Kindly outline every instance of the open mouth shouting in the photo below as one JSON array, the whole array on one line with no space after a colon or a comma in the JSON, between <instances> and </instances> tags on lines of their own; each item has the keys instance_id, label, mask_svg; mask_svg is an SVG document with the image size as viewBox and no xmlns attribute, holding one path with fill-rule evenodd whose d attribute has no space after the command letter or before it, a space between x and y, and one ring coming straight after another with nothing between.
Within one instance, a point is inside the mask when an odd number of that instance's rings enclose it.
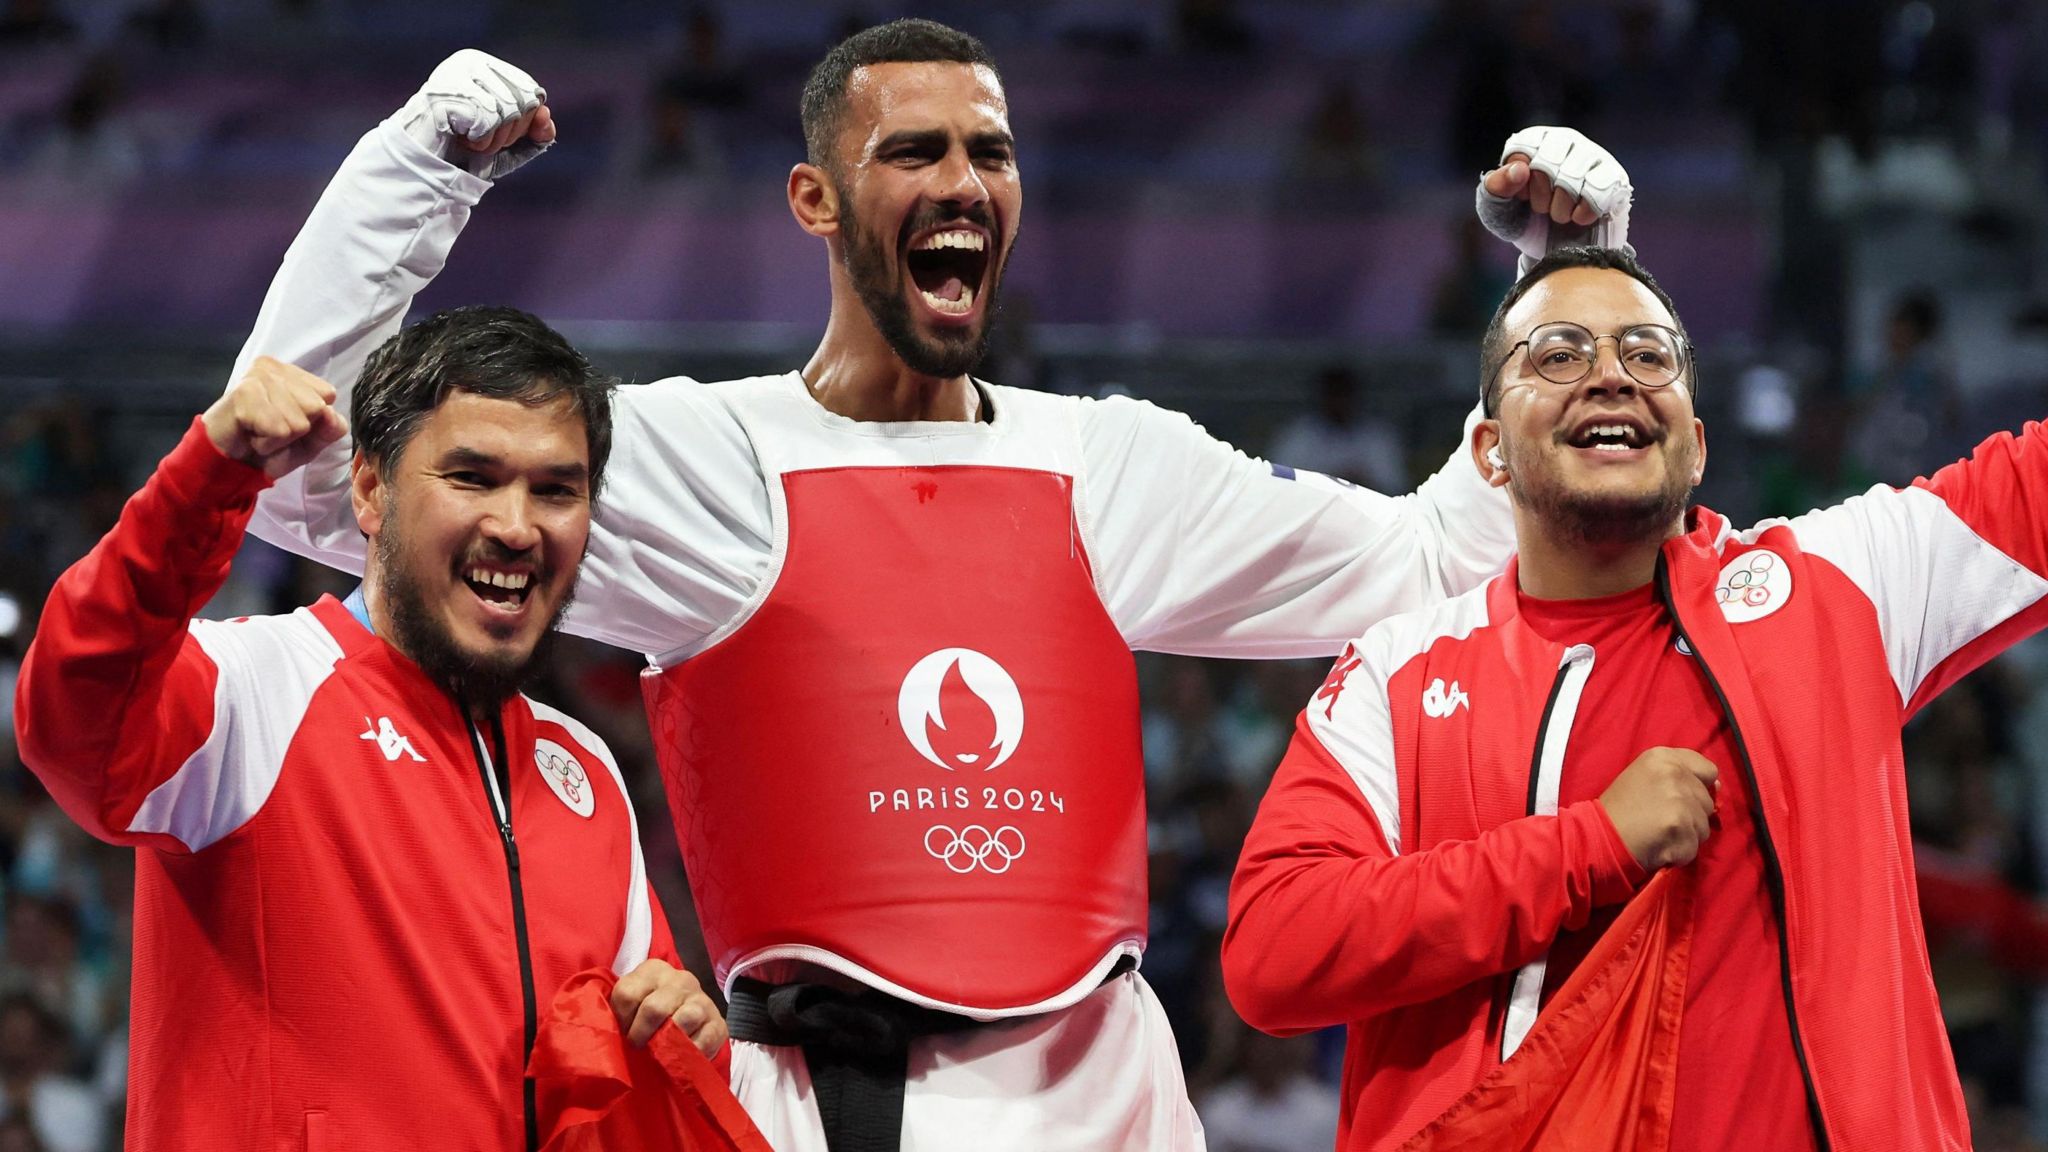
<instances>
[{"instance_id":1,"label":"open mouth shouting","mask_svg":"<svg viewBox=\"0 0 2048 1152\"><path fill-rule=\"evenodd\" d=\"M1645 423L1633 416L1610 413L1588 417L1563 439L1567 446L1604 457L1633 458L1661 440Z\"/></svg>"},{"instance_id":2,"label":"open mouth shouting","mask_svg":"<svg viewBox=\"0 0 2048 1152\"><path fill-rule=\"evenodd\" d=\"M990 265L990 233L979 226L956 221L917 233L910 239L905 264L916 293L928 311L941 322L962 323L970 321L979 310L976 305L986 297L985 279Z\"/></svg>"},{"instance_id":3,"label":"open mouth shouting","mask_svg":"<svg viewBox=\"0 0 2048 1152\"><path fill-rule=\"evenodd\" d=\"M473 563L463 574L464 581L490 616L505 619L516 619L522 615L538 582L536 574L529 568L510 568Z\"/></svg>"}]
</instances>

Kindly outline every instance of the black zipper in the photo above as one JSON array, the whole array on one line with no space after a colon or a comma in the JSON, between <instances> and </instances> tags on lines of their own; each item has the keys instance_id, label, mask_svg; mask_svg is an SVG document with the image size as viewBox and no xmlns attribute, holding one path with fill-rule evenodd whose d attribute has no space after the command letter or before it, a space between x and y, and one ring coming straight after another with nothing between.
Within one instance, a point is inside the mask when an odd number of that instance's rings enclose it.
<instances>
[{"instance_id":1,"label":"black zipper","mask_svg":"<svg viewBox=\"0 0 2048 1152\"><path fill-rule=\"evenodd\" d=\"M524 1024L521 1070L522 1074L524 1131L526 1152L539 1152L536 1084L524 1071L530 1062L537 1035L537 1006L526 912L523 897L519 854L511 822L511 782L501 718L492 717L492 742L496 757L485 755L481 735L473 722L469 725L481 780L497 827L507 863L523 1004ZM500 787L494 787L491 777L493 763L499 766ZM496 797L502 796L503 809L501 814Z\"/></svg>"},{"instance_id":2,"label":"black zipper","mask_svg":"<svg viewBox=\"0 0 2048 1152\"><path fill-rule=\"evenodd\" d=\"M1541 766L1550 722L1563 685L1572 667L1566 661L1559 666L1540 718L1538 731L1530 764L1525 816L1535 816L1540 786ZM1522 969L1518 968L1510 972L1499 1003L1502 1036L1500 1060L1505 1063L1509 1057L1506 1047L1506 1016L1513 1001L1514 985Z\"/></svg>"},{"instance_id":3,"label":"black zipper","mask_svg":"<svg viewBox=\"0 0 2048 1152\"><path fill-rule=\"evenodd\" d=\"M1764 859L1766 880L1776 922L1781 966L1781 985L1795 1056L1801 1073L1811 1123L1819 1152L1827 1152L1831 1147L1799 1025L1791 981L1784 875L1767 823L1755 769L1735 713L1699 647L1692 641L1679 617L1671 591L1667 564L1661 552L1656 565L1656 591L1672 620L1673 626L1707 681L1728 722L1750 796L1750 803L1759 846Z\"/></svg>"}]
</instances>

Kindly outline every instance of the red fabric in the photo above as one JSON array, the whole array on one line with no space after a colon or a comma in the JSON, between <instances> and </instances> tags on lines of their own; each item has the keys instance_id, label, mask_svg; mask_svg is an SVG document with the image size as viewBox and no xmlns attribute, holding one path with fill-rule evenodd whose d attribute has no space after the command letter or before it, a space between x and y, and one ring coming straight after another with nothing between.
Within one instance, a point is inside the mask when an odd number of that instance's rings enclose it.
<instances>
[{"instance_id":1,"label":"red fabric","mask_svg":"<svg viewBox=\"0 0 2048 1152\"><path fill-rule=\"evenodd\" d=\"M2027 603L1999 578L2000 555L2038 570L2048 469L2041 425L2029 425L2021 443L1999 436L1918 492L1876 491L1837 507L1739 534L1715 512L1693 508L1685 534L1664 543L1661 568L1673 612L1713 679L1754 772L1755 835L1782 882L1781 947L1790 964L1779 988L1830 1147L1966 1150L1970 1127L1928 962L1911 845L1899 726L1909 706L2048 618L2048 599ZM1382 624L1360 641L1347 692L1311 707L1249 834L1232 888L1222 967L1232 1002L1253 1026L1279 1032L1348 1025L1339 1145L1349 1152L1385 1152L1430 1122L1497 1067L1512 976L1601 893L1600 846L1567 805L1555 818L1525 816L1531 766L1546 694L1565 652L1520 620L1513 567L1481 593ZM1781 598L1762 614L1733 606L1734 573L1759 571L1776 564ZM1321 726L1346 738L1341 761L1316 740ZM1625 726L1632 717L1580 717Z\"/></svg>"},{"instance_id":2,"label":"red fabric","mask_svg":"<svg viewBox=\"0 0 2048 1152\"><path fill-rule=\"evenodd\" d=\"M1438 1119L1401 1146L1401 1152L1664 1152L1671 1147L1679 1073L1680 1039L1689 964L1693 956L1694 870L1687 868L1660 873L1627 906L1555 994L1513 1058L1498 1067ZM1780 1147L1767 1136L1754 1147Z\"/></svg>"},{"instance_id":3,"label":"red fabric","mask_svg":"<svg viewBox=\"0 0 2048 1152\"><path fill-rule=\"evenodd\" d=\"M787 555L764 603L727 638L683 663L645 677L649 714L703 931L719 980L747 957L790 945L825 951L911 993L968 1009L1003 1009L1042 1002L1082 985L1114 949L1146 938L1146 839L1136 683L1128 647L1103 607L1074 527L1071 477L1015 467L823 468L782 475L788 510ZM1000 609L960 588L1001 588Z\"/></svg>"},{"instance_id":4,"label":"red fabric","mask_svg":"<svg viewBox=\"0 0 2048 1152\"><path fill-rule=\"evenodd\" d=\"M608 1000L617 981L608 969L596 968L573 975L556 994L542 1021L527 1073L535 1079L542 1152L771 1152L770 1146L742 1109L720 1068L702 1055L679 1028L663 1025L643 1048L629 1045Z\"/></svg>"},{"instance_id":5,"label":"red fabric","mask_svg":"<svg viewBox=\"0 0 2048 1152\"><path fill-rule=\"evenodd\" d=\"M215 452L196 425L125 509L117 527L54 588L16 690L23 758L85 828L104 839L137 846L127 1148L230 1151L517 1147L523 1132L522 969L504 843L466 723L449 696L330 597L288 616L192 625L187 618L223 580L262 475ZM595 739L517 696L501 712L531 974L541 991L627 952L635 864L630 809ZM542 739L581 766L587 810L553 787L538 753ZM656 905L647 949L669 959L675 953ZM387 727L400 745L385 748L376 731Z\"/></svg>"},{"instance_id":6,"label":"red fabric","mask_svg":"<svg viewBox=\"0 0 2048 1152\"><path fill-rule=\"evenodd\" d=\"M1681 1040L1672 1152L1707 1152L1766 1146L1780 1152L1813 1148L1805 1092L1785 1011L1777 933L1746 783L1728 725L1696 660L1676 648L1677 633L1650 586L1627 593L1579 601L1546 601L1520 595L1520 614L1532 630L1557 644L1589 644L1598 655L1580 700L1560 779L1559 807L1597 798L1646 747L1693 748L1722 770L1715 817L1692 869L1699 877L1693 960L1685 987L1686 1026ZM1548 953L1546 1003L1600 939L1621 908L1598 909L1583 930L1561 932Z\"/></svg>"},{"instance_id":7,"label":"red fabric","mask_svg":"<svg viewBox=\"0 0 2048 1152\"><path fill-rule=\"evenodd\" d=\"M60 577L42 609L37 639L23 659L16 690L15 726L22 759L34 768L53 798L80 826L102 838L122 838L143 800L212 735L217 670L211 659L187 636L187 624L224 583L259 494L269 483L261 471L223 457L206 436L202 419L195 417L182 439L144 486L127 501L115 530ZM174 852L185 848L167 834L128 838ZM139 684L159 687L154 695L134 690Z\"/></svg>"}]
</instances>

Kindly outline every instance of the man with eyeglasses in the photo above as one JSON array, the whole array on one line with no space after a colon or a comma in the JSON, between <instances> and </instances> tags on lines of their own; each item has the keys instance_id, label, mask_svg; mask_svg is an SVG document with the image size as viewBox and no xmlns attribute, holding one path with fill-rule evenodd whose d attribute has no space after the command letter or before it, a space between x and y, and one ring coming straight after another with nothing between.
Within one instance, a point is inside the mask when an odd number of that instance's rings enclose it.
<instances>
[{"instance_id":1,"label":"man with eyeglasses","mask_svg":"<svg viewBox=\"0 0 2048 1152\"><path fill-rule=\"evenodd\" d=\"M1907 824L1899 725L1945 686L2048 620L2048 444L2039 424L1986 440L1971 457L1903 490L1880 487L1835 507L1738 531L1715 512L1686 506L1707 456L1690 348L1672 302L1630 255L1584 247L1546 256L1507 295L1483 343L1483 410L1470 450L1514 508L1519 558L1482 590L1375 626L1349 648L1309 705L1247 841L1233 885L1223 964L1231 999L1250 1023L1275 1033L1349 1024L1340 1148L1358 1151L1400 1148L1757 1149L1968 1148L1968 1124L1925 954Z\"/></svg>"}]
</instances>

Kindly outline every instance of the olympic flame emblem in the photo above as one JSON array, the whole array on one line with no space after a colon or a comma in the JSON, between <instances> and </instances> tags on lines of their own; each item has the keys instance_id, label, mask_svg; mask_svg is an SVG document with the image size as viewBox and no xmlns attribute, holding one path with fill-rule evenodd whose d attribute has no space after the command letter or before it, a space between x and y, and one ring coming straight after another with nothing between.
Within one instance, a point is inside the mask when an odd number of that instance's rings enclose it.
<instances>
[{"instance_id":1,"label":"olympic flame emblem","mask_svg":"<svg viewBox=\"0 0 2048 1152\"><path fill-rule=\"evenodd\" d=\"M990 657L971 649L951 648L935 652L918 661L905 677L899 695L899 719L905 736L922 757L949 771L972 767L991 772L1013 755L1023 733L1024 709L1016 684L1009 674Z\"/></svg>"}]
</instances>

